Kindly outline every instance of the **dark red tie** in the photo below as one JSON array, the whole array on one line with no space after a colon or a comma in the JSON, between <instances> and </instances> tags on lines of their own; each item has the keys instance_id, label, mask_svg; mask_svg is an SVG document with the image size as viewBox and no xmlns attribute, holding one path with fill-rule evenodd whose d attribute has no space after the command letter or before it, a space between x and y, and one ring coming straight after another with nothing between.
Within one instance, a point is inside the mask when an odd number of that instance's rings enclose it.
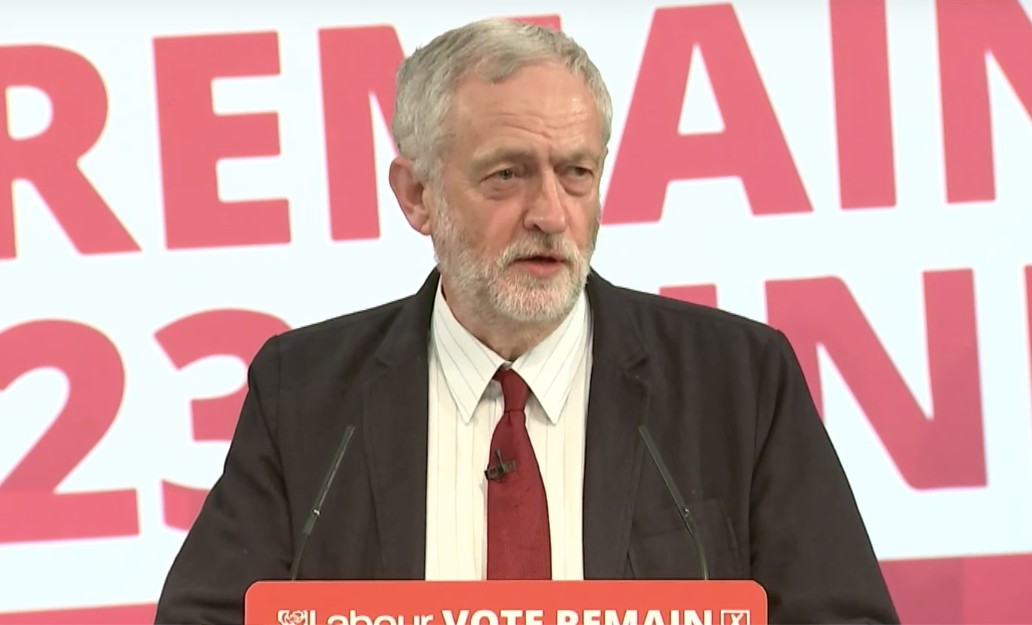
<instances>
[{"instance_id":1,"label":"dark red tie","mask_svg":"<svg viewBox=\"0 0 1032 625\"><path fill-rule=\"evenodd\" d=\"M504 413L493 434L488 465L487 523L488 530L487 579L551 579L551 552L547 501L543 481L526 426L525 405L530 392L526 382L515 372L509 369L500 369L493 378L501 383L504 399Z\"/></svg>"}]
</instances>

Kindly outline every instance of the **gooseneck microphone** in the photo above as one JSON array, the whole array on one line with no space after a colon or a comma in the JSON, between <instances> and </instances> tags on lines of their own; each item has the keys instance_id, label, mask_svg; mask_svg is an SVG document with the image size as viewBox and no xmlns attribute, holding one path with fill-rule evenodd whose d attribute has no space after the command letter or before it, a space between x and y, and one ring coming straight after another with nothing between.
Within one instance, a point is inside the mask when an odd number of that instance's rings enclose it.
<instances>
[{"instance_id":1,"label":"gooseneck microphone","mask_svg":"<svg viewBox=\"0 0 1032 625\"><path fill-rule=\"evenodd\" d=\"M355 430L354 425L347 425L337 450L334 456L333 461L326 474L322 485L318 492L314 505L303 527L299 544L293 559L290 572L290 580L295 582L299 566L308 540L321 513L322 507L350 444Z\"/></svg>"},{"instance_id":2,"label":"gooseneck microphone","mask_svg":"<svg viewBox=\"0 0 1032 625\"><path fill-rule=\"evenodd\" d=\"M659 472L670 496L678 511L680 517L696 551L698 563L704 581L709 579L707 560L695 523L690 510L677 488L670 473L665 464L646 426L642 424L638 429L639 434L648 451L653 463Z\"/></svg>"}]
</instances>

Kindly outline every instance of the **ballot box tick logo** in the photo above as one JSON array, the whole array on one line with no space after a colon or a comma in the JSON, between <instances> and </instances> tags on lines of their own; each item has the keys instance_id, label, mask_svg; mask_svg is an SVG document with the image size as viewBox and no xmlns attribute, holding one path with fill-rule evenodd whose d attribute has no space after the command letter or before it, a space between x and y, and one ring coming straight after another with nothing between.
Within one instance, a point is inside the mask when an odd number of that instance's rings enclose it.
<instances>
[{"instance_id":1,"label":"ballot box tick logo","mask_svg":"<svg viewBox=\"0 0 1032 625\"><path fill-rule=\"evenodd\" d=\"M750 610L721 610L721 616L720 621L721 625L750 625Z\"/></svg>"}]
</instances>

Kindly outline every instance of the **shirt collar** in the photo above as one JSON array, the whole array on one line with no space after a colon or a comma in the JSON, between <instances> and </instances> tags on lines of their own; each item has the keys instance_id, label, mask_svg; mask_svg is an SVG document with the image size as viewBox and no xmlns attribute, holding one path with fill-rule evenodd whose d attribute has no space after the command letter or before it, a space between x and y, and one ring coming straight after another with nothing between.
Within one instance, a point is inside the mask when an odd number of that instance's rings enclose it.
<instances>
[{"instance_id":1,"label":"shirt collar","mask_svg":"<svg viewBox=\"0 0 1032 625\"><path fill-rule=\"evenodd\" d=\"M511 363L511 367L526 381L531 391L552 424L557 423L567 400L573 378L585 352L589 347L591 317L586 295L582 292L573 309L556 330L537 345ZM508 362L485 345L456 320L443 295L442 286L438 284L431 324L431 343L436 352L447 385L456 404L460 417L465 423L469 423L484 392L489 386L496 371Z\"/></svg>"}]
</instances>

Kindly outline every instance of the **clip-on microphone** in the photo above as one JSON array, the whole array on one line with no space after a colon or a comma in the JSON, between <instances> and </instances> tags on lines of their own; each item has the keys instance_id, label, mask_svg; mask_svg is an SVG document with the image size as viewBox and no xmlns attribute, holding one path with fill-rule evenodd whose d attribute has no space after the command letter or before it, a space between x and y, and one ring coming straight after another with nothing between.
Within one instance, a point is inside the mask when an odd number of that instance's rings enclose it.
<instances>
[{"instance_id":1,"label":"clip-on microphone","mask_svg":"<svg viewBox=\"0 0 1032 625\"><path fill-rule=\"evenodd\" d=\"M502 459L501 450L495 448L494 453L498 464L488 467L484 472L487 479L491 481L499 480L506 474L516 471L516 466L515 459L507 462Z\"/></svg>"}]
</instances>

